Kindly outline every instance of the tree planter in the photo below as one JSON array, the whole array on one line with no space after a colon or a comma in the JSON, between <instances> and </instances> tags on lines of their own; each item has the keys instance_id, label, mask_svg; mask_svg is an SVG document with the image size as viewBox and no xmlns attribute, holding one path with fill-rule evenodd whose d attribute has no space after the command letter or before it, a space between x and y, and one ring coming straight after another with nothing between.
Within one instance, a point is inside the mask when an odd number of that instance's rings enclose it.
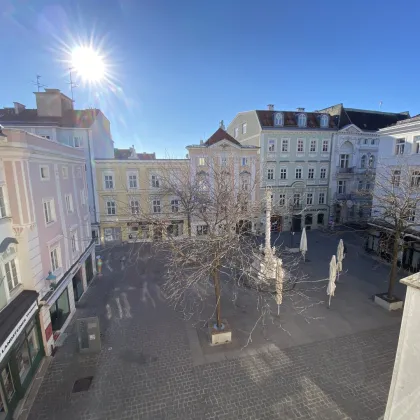
<instances>
[{"instance_id":1,"label":"tree planter","mask_svg":"<svg viewBox=\"0 0 420 420\"><path fill-rule=\"evenodd\" d=\"M216 324L217 323L213 322L209 325L209 331L210 341L211 345L215 345L226 344L231 343L232 339L232 332L230 327L226 320L222 320L222 327L219 329L216 328Z\"/></svg>"},{"instance_id":2,"label":"tree planter","mask_svg":"<svg viewBox=\"0 0 420 420\"><path fill-rule=\"evenodd\" d=\"M401 309L403 306L403 301L396 298L390 299L388 298L387 293L382 293L380 294L376 294L374 297L374 302L385 309L389 311Z\"/></svg>"}]
</instances>

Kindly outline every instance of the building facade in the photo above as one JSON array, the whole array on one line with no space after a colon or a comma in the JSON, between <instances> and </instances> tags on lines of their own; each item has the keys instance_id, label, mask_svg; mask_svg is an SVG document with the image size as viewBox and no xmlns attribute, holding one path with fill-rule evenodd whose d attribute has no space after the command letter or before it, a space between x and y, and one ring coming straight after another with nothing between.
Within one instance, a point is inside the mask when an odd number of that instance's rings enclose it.
<instances>
[{"instance_id":1,"label":"building facade","mask_svg":"<svg viewBox=\"0 0 420 420\"><path fill-rule=\"evenodd\" d=\"M91 238L90 218L88 206L84 151L69 148L54 141L19 130L6 129L1 132L0 144L0 269L2 281L0 285L0 339L1 343L0 362L0 394L4 412L12 413L18 400L23 396L43 355L51 353L60 334L65 329L75 310L75 304L94 275L94 244Z\"/></svg>"},{"instance_id":2,"label":"building facade","mask_svg":"<svg viewBox=\"0 0 420 420\"><path fill-rule=\"evenodd\" d=\"M305 112L304 108L300 108L295 111L275 111L273 105L269 105L267 110L260 110L239 113L228 126L227 132L243 145L255 145L260 147L261 185L263 189L268 188L272 190L273 213L271 221L273 230L284 231L300 231L304 226L308 229L315 229L327 225L329 210L328 188L333 135L338 129L338 117L321 112ZM265 224L265 219L262 214L261 223Z\"/></svg>"},{"instance_id":3,"label":"building facade","mask_svg":"<svg viewBox=\"0 0 420 420\"><path fill-rule=\"evenodd\" d=\"M92 228L92 237L98 237L98 227L100 220L96 189L96 180L94 162L94 158L114 158L114 147L110 129L110 122L100 110L96 109L75 110L73 101L57 89L45 89L45 92L35 92L36 100L36 109L29 109L16 101L13 108L5 108L0 111L0 124L5 127L21 129L69 147L82 150L85 161L88 190L88 199Z\"/></svg>"},{"instance_id":4,"label":"building facade","mask_svg":"<svg viewBox=\"0 0 420 420\"><path fill-rule=\"evenodd\" d=\"M100 232L100 239L102 244L107 245L124 242L151 242L162 238L166 234L162 229L162 220L166 220L168 230L179 236L185 234L185 219L176 197L165 195L162 189L162 173L172 168L183 170L188 167L189 161L181 159L149 159L143 160L135 151L133 146L129 155L121 159L97 159L95 163L98 189L99 210L101 215Z\"/></svg>"},{"instance_id":5,"label":"building facade","mask_svg":"<svg viewBox=\"0 0 420 420\"><path fill-rule=\"evenodd\" d=\"M398 264L410 272L418 272L420 268L420 209L420 153L420 115L400 121L389 127L379 130L380 138L377 177L374 192L374 199L372 207L372 217L369 223L368 239L366 245L367 249L376 253L387 259L390 258L393 242L384 240L392 230L392 226L384 226L378 222L383 218L386 223L386 217L382 217L384 211L381 196L385 178L390 178L389 182L392 186L395 195L405 207L410 199L413 204L404 222L407 227L401 235L398 256ZM401 217L405 217L402 212Z\"/></svg>"}]
</instances>

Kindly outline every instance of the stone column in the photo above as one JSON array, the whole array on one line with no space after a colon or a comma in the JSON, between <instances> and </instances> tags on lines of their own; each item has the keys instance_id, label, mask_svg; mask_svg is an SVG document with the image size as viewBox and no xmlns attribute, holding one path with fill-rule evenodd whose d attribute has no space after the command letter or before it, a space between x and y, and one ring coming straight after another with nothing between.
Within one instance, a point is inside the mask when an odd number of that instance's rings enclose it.
<instances>
[{"instance_id":1,"label":"stone column","mask_svg":"<svg viewBox=\"0 0 420 420\"><path fill-rule=\"evenodd\" d=\"M416 273L401 280L401 283L407 285L407 289L397 351L392 378L384 420L395 420L393 419L409 420L417 418L420 411L420 399L418 395L420 387L420 353L419 349L420 337L420 273Z\"/></svg>"},{"instance_id":2,"label":"stone column","mask_svg":"<svg viewBox=\"0 0 420 420\"><path fill-rule=\"evenodd\" d=\"M266 191L266 216L265 237L265 254L266 256L270 255L271 251L271 209L272 205L271 200L271 189L267 188Z\"/></svg>"}]
</instances>

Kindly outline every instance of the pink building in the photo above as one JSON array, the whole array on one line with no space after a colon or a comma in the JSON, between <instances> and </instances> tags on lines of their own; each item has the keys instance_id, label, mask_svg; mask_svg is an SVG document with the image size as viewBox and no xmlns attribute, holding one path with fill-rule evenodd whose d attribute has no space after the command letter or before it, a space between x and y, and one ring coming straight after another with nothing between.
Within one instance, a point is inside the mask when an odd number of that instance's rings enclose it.
<instances>
[{"instance_id":1,"label":"pink building","mask_svg":"<svg viewBox=\"0 0 420 420\"><path fill-rule=\"evenodd\" d=\"M84 152L25 131L8 129L0 132L0 367L5 366L0 373L5 378L9 378L8 387L26 388L44 354L50 355L60 334L67 326L75 309L75 305L94 276L95 268L94 244L92 240L87 190ZM16 403L10 390L0 390L0 406L12 413ZM9 365L18 365L19 375Z\"/></svg>"}]
</instances>

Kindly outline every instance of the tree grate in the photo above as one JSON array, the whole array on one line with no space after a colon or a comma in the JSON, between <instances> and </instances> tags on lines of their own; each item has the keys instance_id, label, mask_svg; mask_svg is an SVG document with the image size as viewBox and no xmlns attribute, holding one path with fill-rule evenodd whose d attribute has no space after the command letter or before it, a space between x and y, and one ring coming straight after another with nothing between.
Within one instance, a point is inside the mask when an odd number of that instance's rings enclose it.
<instances>
[{"instance_id":1,"label":"tree grate","mask_svg":"<svg viewBox=\"0 0 420 420\"><path fill-rule=\"evenodd\" d=\"M93 378L93 376L91 376L87 377L81 378L75 381L73 386L72 393L83 392L88 391L92 382Z\"/></svg>"}]
</instances>

